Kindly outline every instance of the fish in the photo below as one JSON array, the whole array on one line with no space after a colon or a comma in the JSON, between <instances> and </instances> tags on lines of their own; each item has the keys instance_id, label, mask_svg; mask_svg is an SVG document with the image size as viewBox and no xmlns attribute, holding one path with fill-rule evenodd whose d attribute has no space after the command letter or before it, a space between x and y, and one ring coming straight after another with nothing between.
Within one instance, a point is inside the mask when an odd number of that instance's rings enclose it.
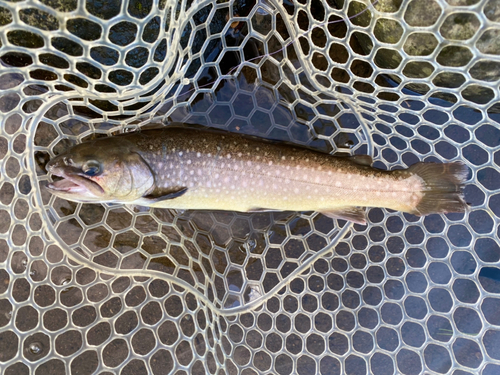
<instances>
[{"instance_id":1,"label":"fish","mask_svg":"<svg viewBox=\"0 0 500 375\"><path fill-rule=\"evenodd\" d=\"M463 197L463 188L469 172L467 166L460 162L437 163L419 162L407 168L389 171L373 168L371 156L340 157L291 144L228 132L186 127L176 123L156 129L144 130L106 137L80 143L50 160L46 167L53 179L45 188L55 196L72 201L86 203L115 203L184 210L215 210L249 212L280 211L316 211L332 218L366 224L365 207L380 207L422 216L436 213L465 212L469 208Z\"/></svg>"}]
</instances>

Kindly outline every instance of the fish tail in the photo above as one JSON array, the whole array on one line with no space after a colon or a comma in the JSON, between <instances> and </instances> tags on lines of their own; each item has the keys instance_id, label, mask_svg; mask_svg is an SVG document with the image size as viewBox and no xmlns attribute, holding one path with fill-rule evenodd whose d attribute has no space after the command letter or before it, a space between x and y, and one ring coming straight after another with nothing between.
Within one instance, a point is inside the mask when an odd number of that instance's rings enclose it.
<instances>
[{"instance_id":1,"label":"fish tail","mask_svg":"<svg viewBox=\"0 0 500 375\"><path fill-rule=\"evenodd\" d=\"M462 191L468 176L468 169L466 165L460 162L453 162L451 163L418 163L410 167L408 171L422 178L423 182L423 196L412 213L421 216L435 213L464 212L468 211L468 206L464 199Z\"/></svg>"}]
</instances>

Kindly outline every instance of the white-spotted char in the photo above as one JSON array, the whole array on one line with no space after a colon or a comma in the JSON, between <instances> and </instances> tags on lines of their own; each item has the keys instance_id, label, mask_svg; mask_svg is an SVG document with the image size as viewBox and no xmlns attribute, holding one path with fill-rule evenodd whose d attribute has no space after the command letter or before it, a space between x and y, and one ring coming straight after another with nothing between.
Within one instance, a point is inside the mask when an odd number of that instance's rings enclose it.
<instances>
[{"instance_id":1,"label":"white-spotted char","mask_svg":"<svg viewBox=\"0 0 500 375\"><path fill-rule=\"evenodd\" d=\"M47 167L52 174L64 178L49 185L49 192L66 199L82 202L117 202L176 209L225 210L246 212L268 210L297 211L314 211L360 223L365 223L364 213L359 207L381 207L422 215L447 212L464 212L467 207L461 192L468 170L462 163L419 163L406 170L384 171L370 167L370 157L337 157L303 148L231 133L168 126L162 129L149 130L101 139L80 144L50 161Z\"/></svg>"}]
</instances>

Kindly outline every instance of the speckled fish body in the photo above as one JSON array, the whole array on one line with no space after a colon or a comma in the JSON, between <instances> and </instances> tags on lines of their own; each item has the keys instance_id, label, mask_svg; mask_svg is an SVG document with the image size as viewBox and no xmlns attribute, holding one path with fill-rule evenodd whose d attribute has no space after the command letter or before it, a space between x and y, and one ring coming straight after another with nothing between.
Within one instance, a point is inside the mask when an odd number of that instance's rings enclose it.
<instances>
[{"instance_id":1,"label":"speckled fish body","mask_svg":"<svg viewBox=\"0 0 500 375\"><path fill-rule=\"evenodd\" d=\"M303 148L260 140L235 134L174 127L144 131L97 140L79 145L52 160L48 166L49 171L66 179L72 174L73 181L55 183L48 186L52 193L70 200L92 202L118 202L177 209L225 210L246 212L264 210L303 211L317 211L359 222L365 221L356 207L382 207L423 215L434 212L461 212L467 209L460 192L467 170L460 163L420 163L407 170L387 172L356 163L351 158L335 157ZM89 177L83 172L89 159L98 166L99 172ZM81 186L84 179L89 186L85 189Z\"/></svg>"}]
</instances>

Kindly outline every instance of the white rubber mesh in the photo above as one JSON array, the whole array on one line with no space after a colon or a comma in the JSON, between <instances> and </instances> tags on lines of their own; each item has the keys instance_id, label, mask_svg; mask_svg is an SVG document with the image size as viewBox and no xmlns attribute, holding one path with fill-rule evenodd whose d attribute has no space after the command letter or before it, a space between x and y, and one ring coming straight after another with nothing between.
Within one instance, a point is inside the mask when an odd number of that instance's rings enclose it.
<instances>
[{"instance_id":1,"label":"white rubber mesh","mask_svg":"<svg viewBox=\"0 0 500 375\"><path fill-rule=\"evenodd\" d=\"M36 0L0 2L0 370L4 374L276 374L500 374L500 226L500 110L498 85L500 78L500 4L495 0L427 0L366 2L345 0L255 1ZM472 207L468 214L433 215L423 218L380 209L368 210L368 227L337 222L316 213L245 214L228 212L181 212L110 205L81 205L54 198L41 188L49 182L44 166L49 158L96 133L102 136L157 122L183 121L307 145L328 152L342 151L373 155L377 168L404 168L418 161L462 160L471 170L465 193Z\"/></svg>"}]
</instances>

